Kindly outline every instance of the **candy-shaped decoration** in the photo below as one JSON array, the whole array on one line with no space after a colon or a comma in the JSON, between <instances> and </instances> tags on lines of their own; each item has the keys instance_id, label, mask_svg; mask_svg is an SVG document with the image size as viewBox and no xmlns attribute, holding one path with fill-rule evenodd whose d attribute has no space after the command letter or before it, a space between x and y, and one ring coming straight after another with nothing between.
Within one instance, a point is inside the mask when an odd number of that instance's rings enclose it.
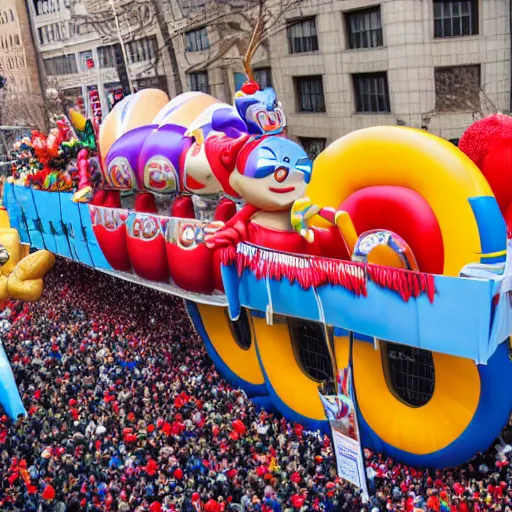
<instances>
[{"instance_id":1,"label":"candy-shaped decoration","mask_svg":"<svg viewBox=\"0 0 512 512\"><path fill-rule=\"evenodd\" d=\"M387 230L374 229L366 232L359 236L354 247L352 254L352 260L357 262L368 263L376 262L381 265L415 271L419 269L415 256L406 241L395 233Z\"/></svg>"}]
</instances>

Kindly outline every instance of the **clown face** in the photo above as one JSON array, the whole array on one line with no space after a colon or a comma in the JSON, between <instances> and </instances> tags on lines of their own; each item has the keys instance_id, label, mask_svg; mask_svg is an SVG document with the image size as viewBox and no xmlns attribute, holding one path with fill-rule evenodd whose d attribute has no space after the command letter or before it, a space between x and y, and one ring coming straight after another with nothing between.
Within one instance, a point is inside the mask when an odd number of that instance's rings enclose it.
<instances>
[{"instance_id":1,"label":"clown face","mask_svg":"<svg viewBox=\"0 0 512 512\"><path fill-rule=\"evenodd\" d=\"M188 150L184 161L183 170L183 185L185 189L194 194L203 195L210 195L220 193L222 190L221 184L214 174L205 152L205 143L198 144L195 140Z\"/></svg>"},{"instance_id":2,"label":"clown face","mask_svg":"<svg viewBox=\"0 0 512 512\"><path fill-rule=\"evenodd\" d=\"M288 209L295 200L303 196L307 184L310 180L312 167L311 162L303 149L297 144L288 139L277 136L272 136L247 144L240 153L237 162L237 167L230 177L230 185L247 203L266 211L280 211Z\"/></svg>"}]
</instances>

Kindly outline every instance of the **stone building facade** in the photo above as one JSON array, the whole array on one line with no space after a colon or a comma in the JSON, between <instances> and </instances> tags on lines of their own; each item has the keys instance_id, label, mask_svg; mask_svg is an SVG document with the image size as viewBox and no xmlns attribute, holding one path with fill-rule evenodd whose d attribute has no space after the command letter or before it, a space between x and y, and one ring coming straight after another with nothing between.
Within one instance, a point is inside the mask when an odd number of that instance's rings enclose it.
<instances>
[{"instance_id":1,"label":"stone building facade","mask_svg":"<svg viewBox=\"0 0 512 512\"><path fill-rule=\"evenodd\" d=\"M509 0L304 0L298 9L288 9L268 42L254 57L257 78L265 85L272 84L287 113L290 135L299 138L312 155L340 136L356 129L381 124L405 125L425 129L442 137L456 142L466 127L480 117L497 111L509 112L511 99L511 45ZM208 23L208 2L201 0L173 0L174 4L169 25L176 28L174 42L185 89L200 89L228 101L244 79L241 58L245 50L244 40L226 26Z\"/></svg>"},{"instance_id":2,"label":"stone building facade","mask_svg":"<svg viewBox=\"0 0 512 512\"><path fill-rule=\"evenodd\" d=\"M479 117L497 111L508 112L510 108L511 45L509 0L302 0L299 9L286 9L268 40L258 51L253 60L256 77L263 85L273 85L286 110L290 135L299 138L312 155L337 138L355 129L380 124L405 125L424 129L450 140L457 140L468 125ZM109 2L92 0L29 0L37 41L45 63L46 74L68 93L82 98L84 109L90 115L100 108L102 115L110 109L112 89L120 87L111 49L118 36L112 21L108 22ZM159 3L168 37L172 40L183 90L201 90L229 102L244 80L242 60L251 31L228 15L238 0L170 0ZM130 76L137 87L157 86L167 90L172 97L176 91L168 46L155 13L155 0L140 2L115 0L121 10L135 6L142 11L121 19L121 32L127 46ZM84 23L86 13L101 23ZM90 97L92 91L99 91L96 104ZM267 0L281 5L287 0Z\"/></svg>"},{"instance_id":3,"label":"stone building facade","mask_svg":"<svg viewBox=\"0 0 512 512\"><path fill-rule=\"evenodd\" d=\"M28 0L35 37L42 59L45 87L49 89L56 89L60 96L74 100L86 115L94 117L100 122L121 95L122 89L117 70L115 46L119 39L109 2L92 2L92 7L79 0ZM127 71L135 90L149 86L167 89L164 62L156 57L162 45L156 25L149 9L143 4L129 9L133 19L120 16L120 28L126 47L128 66Z\"/></svg>"},{"instance_id":4,"label":"stone building facade","mask_svg":"<svg viewBox=\"0 0 512 512\"><path fill-rule=\"evenodd\" d=\"M0 75L5 86L0 90L0 125L36 126L43 122L43 104L36 53L33 42L29 17L23 0L0 0Z\"/></svg>"},{"instance_id":5,"label":"stone building facade","mask_svg":"<svg viewBox=\"0 0 512 512\"><path fill-rule=\"evenodd\" d=\"M297 17L290 13L290 20L297 20L298 24L272 38L270 48L273 83L285 107L291 133L300 138L313 152L352 130L374 125L395 124L423 128L446 139L458 139L466 127L481 116L498 111L510 112L510 66L510 16L508 0L469 0L445 2L434 0L308 0Z\"/></svg>"}]
</instances>

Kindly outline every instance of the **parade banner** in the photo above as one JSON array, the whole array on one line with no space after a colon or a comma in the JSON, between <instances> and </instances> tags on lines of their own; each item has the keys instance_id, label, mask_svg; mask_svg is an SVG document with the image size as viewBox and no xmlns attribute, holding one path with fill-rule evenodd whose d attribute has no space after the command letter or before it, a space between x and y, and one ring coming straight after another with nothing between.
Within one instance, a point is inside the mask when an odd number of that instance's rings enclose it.
<instances>
[{"instance_id":1,"label":"parade banner","mask_svg":"<svg viewBox=\"0 0 512 512\"><path fill-rule=\"evenodd\" d=\"M365 473L365 467L357 420L357 413L354 405L352 385L350 368L343 368L338 370L338 394L325 396L319 393L326 415L331 427L333 446L337 463L337 472L339 477L351 483L362 490L363 501L367 502L369 498Z\"/></svg>"}]
</instances>

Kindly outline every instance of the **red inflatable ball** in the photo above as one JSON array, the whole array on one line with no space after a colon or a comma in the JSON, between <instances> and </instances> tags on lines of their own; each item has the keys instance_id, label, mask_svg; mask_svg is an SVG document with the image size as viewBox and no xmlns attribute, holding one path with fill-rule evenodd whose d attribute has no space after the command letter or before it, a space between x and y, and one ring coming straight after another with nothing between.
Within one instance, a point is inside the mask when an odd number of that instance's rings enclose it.
<instances>
[{"instance_id":1,"label":"red inflatable ball","mask_svg":"<svg viewBox=\"0 0 512 512\"><path fill-rule=\"evenodd\" d=\"M183 477L183 472L181 468L177 468L174 472L173 474L174 476L177 480L181 480Z\"/></svg>"},{"instance_id":2,"label":"red inflatable ball","mask_svg":"<svg viewBox=\"0 0 512 512\"><path fill-rule=\"evenodd\" d=\"M52 501L55 497L55 489L49 484L48 484L43 491L42 495L41 495L44 500L48 501Z\"/></svg>"},{"instance_id":3,"label":"red inflatable ball","mask_svg":"<svg viewBox=\"0 0 512 512\"><path fill-rule=\"evenodd\" d=\"M248 80L242 85L241 90L244 94L248 95L252 95L256 93L256 92L260 90L258 83L253 80Z\"/></svg>"},{"instance_id":4,"label":"red inflatable ball","mask_svg":"<svg viewBox=\"0 0 512 512\"><path fill-rule=\"evenodd\" d=\"M200 501L200 497L199 493L195 492L194 492L191 497L192 502L195 503L199 502Z\"/></svg>"},{"instance_id":5,"label":"red inflatable ball","mask_svg":"<svg viewBox=\"0 0 512 512\"><path fill-rule=\"evenodd\" d=\"M460 140L458 146L479 168L487 180L493 192L510 231L512 223L512 118L502 114L494 114L474 123L465 131Z\"/></svg>"},{"instance_id":6,"label":"red inflatable ball","mask_svg":"<svg viewBox=\"0 0 512 512\"><path fill-rule=\"evenodd\" d=\"M161 512L162 510L162 505L158 502L153 502L150 506L149 508L150 512Z\"/></svg>"}]
</instances>

